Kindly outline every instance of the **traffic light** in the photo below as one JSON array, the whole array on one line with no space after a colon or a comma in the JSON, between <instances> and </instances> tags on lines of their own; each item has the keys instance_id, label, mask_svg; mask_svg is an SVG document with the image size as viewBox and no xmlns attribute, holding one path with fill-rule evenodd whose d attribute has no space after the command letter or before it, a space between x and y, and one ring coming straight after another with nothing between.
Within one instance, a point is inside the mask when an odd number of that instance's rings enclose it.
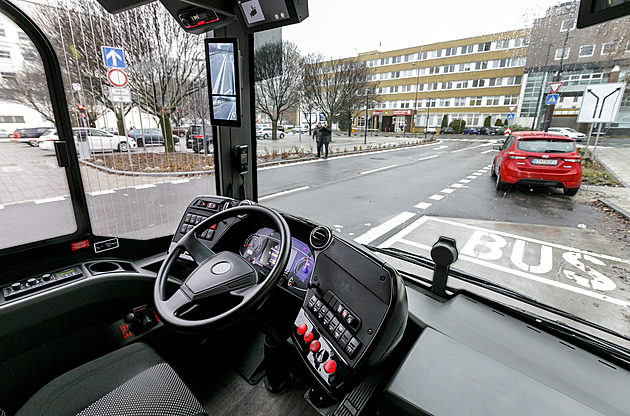
<instances>
[{"instance_id":1,"label":"traffic light","mask_svg":"<svg viewBox=\"0 0 630 416\"><path fill-rule=\"evenodd\" d=\"M79 105L78 103L77 108L80 113L85 113L85 109L84 105L80 104Z\"/></svg>"}]
</instances>

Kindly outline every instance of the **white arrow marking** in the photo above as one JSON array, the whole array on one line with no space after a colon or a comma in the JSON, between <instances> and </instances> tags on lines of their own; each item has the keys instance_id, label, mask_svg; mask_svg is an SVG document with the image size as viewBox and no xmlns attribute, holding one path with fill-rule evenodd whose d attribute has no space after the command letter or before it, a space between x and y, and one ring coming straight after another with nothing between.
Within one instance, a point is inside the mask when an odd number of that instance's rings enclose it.
<instances>
[{"instance_id":1,"label":"white arrow marking","mask_svg":"<svg viewBox=\"0 0 630 416\"><path fill-rule=\"evenodd\" d=\"M111 60L113 65L116 66L117 66L117 60L123 61L122 60L122 56L121 56L113 49L105 55L107 60Z\"/></svg>"}]
</instances>

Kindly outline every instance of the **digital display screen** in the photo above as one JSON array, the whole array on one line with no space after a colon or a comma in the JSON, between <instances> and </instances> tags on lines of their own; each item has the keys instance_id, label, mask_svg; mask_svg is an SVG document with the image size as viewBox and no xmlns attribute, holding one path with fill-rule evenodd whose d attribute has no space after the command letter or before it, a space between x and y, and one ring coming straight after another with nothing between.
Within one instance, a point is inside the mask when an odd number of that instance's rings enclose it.
<instances>
[{"instance_id":1,"label":"digital display screen","mask_svg":"<svg viewBox=\"0 0 630 416\"><path fill-rule=\"evenodd\" d=\"M213 125L235 126L240 126L239 103L239 87L237 43L235 39L206 39L206 57L208 77L209 82L208 85L212 105L210 113L211 119Z\"/></svg>"},{"instance_id":2,"label":"digital display screen","mask_svg":"<svg viewBox=\"0 0 630 416\"><path fill-rule=\"evenodd\" d=\"M238 3L244 18L246 24L248 28L255 26L287 19L290 17L286 4L284 0L239 0Z\"/></svg>"},{"instance_id":3,"label":"digital display screen","mask_svg":"<svg viewBox=\"0 0 630 416\"><path fill-rule=\"evenodd\" d=\"M278 257L278 250L279 242L274 241L269 239L261 260L261 261L264 266L271 268L276 264Z\"/></svg>"}]
</instances>

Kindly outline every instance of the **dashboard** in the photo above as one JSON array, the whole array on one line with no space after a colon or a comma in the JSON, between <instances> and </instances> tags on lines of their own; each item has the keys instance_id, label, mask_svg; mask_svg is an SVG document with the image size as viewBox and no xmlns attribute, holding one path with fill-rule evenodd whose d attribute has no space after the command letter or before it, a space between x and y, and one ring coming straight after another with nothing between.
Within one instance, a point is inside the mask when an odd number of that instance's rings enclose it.
<instances>
[{"instance_id":1,"label":"dashboard","mask_svg":"<svg viewBox=\"0 0 630 416\"><path fill-rule=\"evenodd\" d=\"M266 227L260 229L245 240L239 251L240 255L247 260L259 270L266 274L276 263L278 255L278 247L280 243L275 231ZM288 288L304 296L308 288L308 283L311 277L314 267L314 259L313 254L309 246L298 238L291 237L291 252L289 260L284 272L284 276L285 282Z\"/></svg>"}]
</instances>

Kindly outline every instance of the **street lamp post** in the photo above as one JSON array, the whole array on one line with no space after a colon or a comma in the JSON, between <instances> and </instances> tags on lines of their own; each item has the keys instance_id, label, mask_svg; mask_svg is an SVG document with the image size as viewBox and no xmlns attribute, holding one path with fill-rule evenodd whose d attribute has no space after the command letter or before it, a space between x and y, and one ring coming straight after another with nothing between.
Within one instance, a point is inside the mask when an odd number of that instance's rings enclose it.
<instances>
[{"instance_id":1,"label":"street lamp post","mask_svg":"<svg viewBox=\"0 0 630 416\"><path fill-rule=\"evenodd\" d=\"M367 125L369 96L369 88L366 88L366 107L365 111L364 128L364 144L367 144Z\"/></svg>"},{"instance_id":2,"label":"street lamp post","mask_svg":"<svg viewBox=\"0 0 630 416\"><path fill-rule=\"evenodd\" d=\"M414 139L416 137L415 128L415 117L417 114L417 110L418 90L419 72L419 68L416 67L416 74L415 91L414 111L411 113L413 114L412 119L412 130L414 135ZM412 62L412 66L416 66L416 64Z\"/></svg>"}]
</instances>

